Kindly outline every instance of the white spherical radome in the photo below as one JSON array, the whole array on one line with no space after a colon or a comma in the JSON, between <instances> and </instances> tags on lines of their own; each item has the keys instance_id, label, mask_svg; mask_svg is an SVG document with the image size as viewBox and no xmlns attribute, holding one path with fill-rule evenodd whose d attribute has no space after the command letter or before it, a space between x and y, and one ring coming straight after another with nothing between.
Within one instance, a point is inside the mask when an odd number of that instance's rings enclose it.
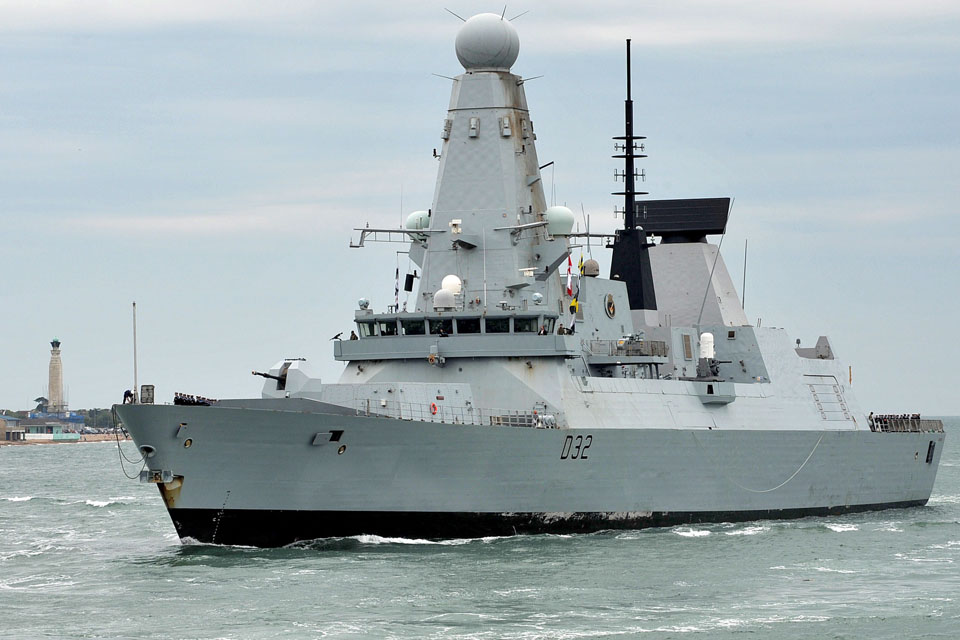
<instances>
[{"instance_id":1,"label":"white spherical radome","mask_svg":"<svg viewBox=\"0 0 960 640\"><path fill-rule=\"evenodd\" d=\"M406 229L411 230L420 230L429 228L430 220L429 211L414 211L408 215L405 224Z\"/></svg>"},{"instance_id":2,"label":"white spherical radome","mask_svg":"<svg viewBox=\"0 0 960 640\"><path fill-rule=\"evenodd\" d=\"M449 290L441 288L434 294L433 303L434 310L454 309L456 304L455 299L455 295Z\"/></svg>"},{"instance_id":3,"label":"white spherical radome","mask_svg":"<svg viewBox=\"0 0 960 640\"><path fill-rule=\"evenodd\" d=\"M544 218L548 223L547 230L550 235L569 235L573 228L575 220L575 216L569 208L559 205L555 205L548 208L544 213Z\"/></svg>"},{"instance_id":4,"label":"white spherical radome","mask_svg":"<svg viewBox=\"0 0 960 640\"><path fill-rule=\"evenodd\" d=\"M466 70L491 69L509 70L518 57L520 44L516 30L509 21L496 14L484 13L476 15L465 21L456 38L455 48L458 59Z\"/></svg>"},{"instance_id":5,"label":"white spherical radome","mask_svg":"<svg viewBox=\"0 0 960 640\"><path fill-rule=\"evenodd\" d=\"M461 294L462 286L462 282L460 278L453 274L449 274L442 279L441 286L442 289L449 291L455 295Z\"/></svg>"}]
</instances>

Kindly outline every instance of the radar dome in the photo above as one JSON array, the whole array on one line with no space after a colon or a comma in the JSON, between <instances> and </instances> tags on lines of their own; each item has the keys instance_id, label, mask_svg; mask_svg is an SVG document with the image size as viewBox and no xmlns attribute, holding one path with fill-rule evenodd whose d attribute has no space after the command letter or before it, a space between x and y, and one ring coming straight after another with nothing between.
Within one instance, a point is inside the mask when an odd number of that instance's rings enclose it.
<instances>
[{"instance_id":1,"label":"radar dome","mask_svg":"<svg viewBox=\"0 0 960 640\"><path fill-rule=\"evenodd\" d=\"M518 57L520 44L516 30L510 22L499 15L489 13L477 14L464 22L456 38L455 48L458 59L466 70L483 69L509 69Z\"/></svg>"},{"instance_id":2,"label":"radar dome","mask_svg":"<svg viewBox=\"0 0 960 640\"><path fill-rule=\"evenodd\" d=\"M575 218L573 213L568 207L556 205L548 208L544 213L544 218L548 223L547 228L549 235L569 235L573 227Z\"/></svg>"},{"instance_id":3,"label":"radar dome","mask_svg":"<svg viewBox=\"0 0 960 640\"><path fill-rule=\"evenodd\" d=\"M451 291L442 288L434 294L433 303L434 310L455 309L455 296Z\"/></svg>"},{"instance_id":4,"label":"radar dome","mask_svg":"<svg viewBox=\"0 0 960 640\"><path fill-rule=\"evenodd\" d=\"M584 275L588 277L595 277L599 276L599 262L591 258L584 262Z\"/></svg>"},{"instance_id":5,"label":"radar dome","mask_svg":"<svg viewBox=\"0 0 960 640\"><path fill-rule=\"evenodd\" d=\"M417 230L428 229L430 221L430 216L428 211L414 211L406 218L405 226L407 230Z\"/></svg>"},{"instance_id":6,"label":"radar dome","mask_svg":"<svg viewBox=\"0 0 960 640\"><path fill-rule=\"evenodd\" d=\"M441 288L450 292L455 295L457 295L461 292L462 286L461 278L453 274L443 277L441 284Z\"/></svg>"}]
</instances>

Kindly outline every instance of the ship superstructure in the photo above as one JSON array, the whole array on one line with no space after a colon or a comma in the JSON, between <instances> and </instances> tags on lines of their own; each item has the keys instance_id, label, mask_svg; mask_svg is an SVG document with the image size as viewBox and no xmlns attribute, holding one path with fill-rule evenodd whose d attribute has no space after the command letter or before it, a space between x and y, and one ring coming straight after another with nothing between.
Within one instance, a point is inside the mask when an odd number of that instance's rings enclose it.
<instances>
[{"instance_id":1,"label":"ship superstructure","mask_svg":"<svg viewBox=\"0 0 960 640\"><path fill-rule=\"evenodd\" d=\"M357 247L378 239L405 240L418 271L405 279L416 303L377 311L361 298L354 320L356 338L334 342L334 357L345 365L340 381L329 385L310 375L303 360L283 360L264 373L262 398L198 402L180 395L174 405L118 404L117 412L146 458L141 480L157 483L180 537L227 544L279 545L318 537L366 534L443 537L654 526L673 523L792 517L925 504L930 496L944 439L941 423L914 415L876 421L859 405L827 337L808 349L793 345L785 330L750 326L717 246L706 240L726 230L730 199L640 200L634 184L634 162L644 151L633 129L628 79L625 134L618 137L618 156L624 160L624 227L608 238L613 250L610 278L602 278L595 260L574 264L572 247L590 233L575 233L570 210L546 205L523 78L510 71L520 49L513 24L491 13L467 20L456 38L456 53L465 71L454 79L449 108L442 125L438 179L431 208L410 214L403 229L360 228Z\"/></svg>"}]
</instances>

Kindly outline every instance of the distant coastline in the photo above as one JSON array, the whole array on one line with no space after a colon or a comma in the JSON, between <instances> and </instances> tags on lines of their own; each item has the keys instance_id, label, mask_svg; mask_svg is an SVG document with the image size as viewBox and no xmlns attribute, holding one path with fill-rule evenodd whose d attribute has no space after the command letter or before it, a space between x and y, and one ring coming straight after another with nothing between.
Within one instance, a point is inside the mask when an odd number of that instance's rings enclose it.
<instances>
[{"instance_id":1,"label":"distant coastline","mask_svg":"<svg viewBox=\"0 0 960 640\"><path fill-rule=\"evenodd\" d=\"M114 433L108 434L82 434L79 440L68 441L46 440L32 440L6 441L0 440L0 447L5 446L51 445L52 444L73 444L87 442L95 442L114 441L117 437ZM121 441L129 441L130 437L120 436Z\"/></svg>"}]
</instances>

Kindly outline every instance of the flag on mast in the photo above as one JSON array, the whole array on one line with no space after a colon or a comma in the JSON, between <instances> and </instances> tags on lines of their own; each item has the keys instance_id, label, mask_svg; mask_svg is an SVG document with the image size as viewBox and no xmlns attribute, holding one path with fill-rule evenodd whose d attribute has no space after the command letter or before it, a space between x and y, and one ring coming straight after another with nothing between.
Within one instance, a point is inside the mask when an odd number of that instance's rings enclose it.
<instances>
[{"instance_id":1,"label":"flag on mast","mask_svg":"<svg viewBox=\"0 0 960 640\"><path fill-rule=\"evenodd\" d=\"M567 275L566 292L568 296L573 296L572 283L572 258L568 252L568 266Z\"/></svg>"}]
</instances>

